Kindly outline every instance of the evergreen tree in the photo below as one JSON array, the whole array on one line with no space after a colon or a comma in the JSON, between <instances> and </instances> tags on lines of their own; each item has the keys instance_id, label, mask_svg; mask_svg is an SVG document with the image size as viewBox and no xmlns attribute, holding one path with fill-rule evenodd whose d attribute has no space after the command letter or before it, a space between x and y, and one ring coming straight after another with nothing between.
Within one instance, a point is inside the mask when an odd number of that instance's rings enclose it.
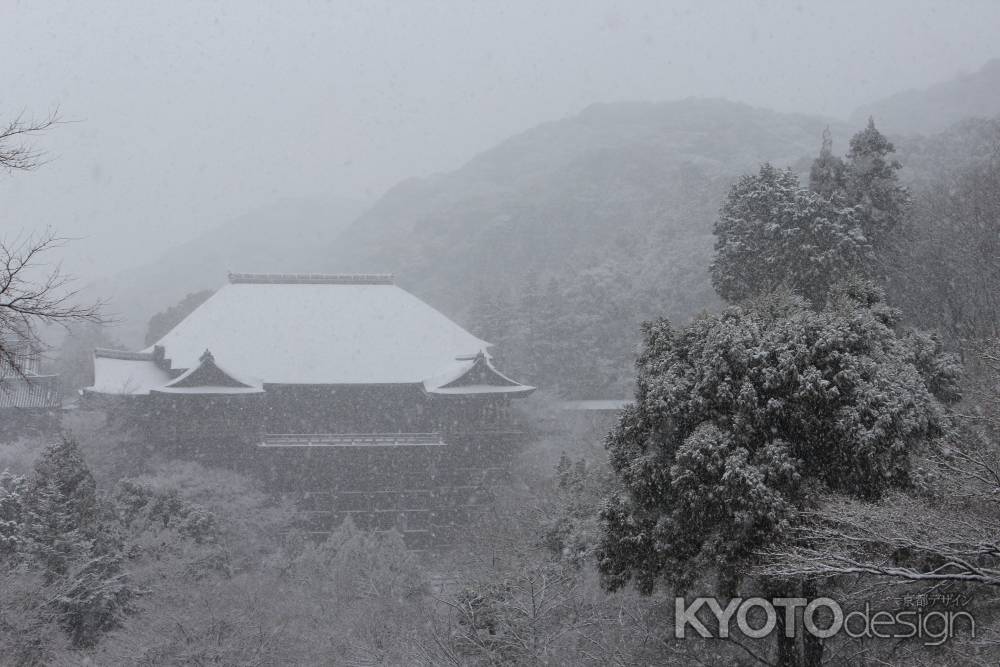
<instances>
[{"instance_id":1,"label":"evergreen tree","mask_svg":"<svg viewBox=\"0 0 1000 667\"><path fill-rule=\"evenodd\" d=\"M833 155L829 130L824 131L821 153L811 166L809 190L802 189L794 172L764 164L757 175L744 176L731 189L715 225L716 254L711 267L713 285L722 298L735 302L787 286L806 297L816 306L822 305L832 284L853 276L885 279L889 262L893 261L893 241L909 206L909 195L898 181L899 162L891 158L894 148L869 119L868 127L852 137L846 162Z\"/></svg>"},{"instance_id":2,"label":"evergreen tree","mask_svg":"<svg viewBox=\"0 0 1000 667\"><path fill-rule=\"evenodd\" d=\"M910 203L909 193L898 181L899 162L893 158L894 146L875 126L873 118L869 118L867 127L852 137L847 158L844 190L849 203L859 208L865 234L882 260L886 259L885 255L894 232L899 229Z\"/></svg>"},{"instance_id":3,"label":"evergreen tree","mask_svg":"<svg viewBox=\"0 0 1000 667\"><path fill-rule=\"evenodd\" d=\"M122 568L123 559L117 539L101 524L95 482L74 440L65 439L47 447L38 460L24 492L21 510L24 557L30 567L41 570L45 583L54 587L58 594L48 602L61 626L76 647L93 647L101 633L117 627L129 609L134 593Z\"/></svg>"},{"instance_id":4,"label":"evergreen tree","mask_svg":"<svg viewBox=\"0 0 1000 667\"><path fill-rule=\"evenodd\" d=\"M131 610L131 604L136 595L123 568L123 556L117 552L97 553L76 564L61 581L53 603L58 615L59 624L68 635L74 647L93 647L102 634L120 627L125 617Z\"/></svg>"},{"instance_id":5,"label":"evergreen tree","mask_svg":"<svg viewBox=\"0 0 1000 667\"><path fill-rule=\"evenodd\" d=\"M835 291L829 304L818 313L790 295L772 295L701 318L679 330L663 319L643 326L644 348L638 360L636 401L624 410L606 441L611 464L624 493L607 497L602 513L603 533L597 556L605 587L616 590L631 581L647 595L663 580L683 591L708 573L715 573L721 594L734 596L742 574L761 550L791 539L799 511L820 501L829 491L870 501L910 482L911 453L944 430L945 412L920 369L934 368L933 381L941 397L954 398L957 380L954 361L929 359L933 349L904 340L895 331L900 314L884 304L879 289L858 282Z\"/></svg>"},{"instance_id":6,"label":"evergreen tree","mask_svg":"<svg viewBox=\"0 0 1000 667\"><path fill-rule=\"evenodd\" d=\"M98 531L98 512L95 482L80 453L77 444L72 439L64 439L47 447L36 464L25 494L24 507L24 532L32 557L43 569L47 579L51 580L66 573L71 562L89 551Z\"/></svg>"},{"instance_id":7,"label":"evergreen tree","mask_svg":"<svg viewBox=\"0 0 1000 667\"><path fill-rule=\"evenodd\" d=\"M832 139L829 127L824 129L820 154L814 161L810 170L809 187L811 191L828 198L844 190L846 178L846 165L841 157L832 154Z\"/></svg>"},{"instance_id":8,"label":"evergreen tree","mask_svg":"<svg viewBox=\"0 0 1000 667\"><path fill-rule=\"evenodd\" d=\"M873 252L855 208L845 204L840 196L829 198L802 188L794 172L764 163L757 174L744 176L732 187L722 207L714 228L716 253L710 268L713 285L725 300L736 302L784 287L792 289L809 299L815 306L822 306L832 284L856 274L864 275L871 268Z\"/></svg>"},{"instance_id":9,"label":"evergreen tree","mask_svg":"<svg viewBox=\"0 0 1000 667\"><path fill-rule=\"evenodd\" d=\"M27 481L24 477L12 475L9 471L5 470L0 474L0 559L15 556L24 549L23 518L23 509L24 497L27 486Z\"/></svg>"}]
</instances>

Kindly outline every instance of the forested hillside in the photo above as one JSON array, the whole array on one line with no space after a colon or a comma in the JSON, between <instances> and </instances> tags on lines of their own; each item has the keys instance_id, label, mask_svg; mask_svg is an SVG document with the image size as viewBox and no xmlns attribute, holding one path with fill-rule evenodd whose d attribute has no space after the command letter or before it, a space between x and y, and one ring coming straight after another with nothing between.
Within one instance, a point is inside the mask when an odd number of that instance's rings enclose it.
<instances>
[{"instance_id":1,"label":"forested hillside","mask_svg":"<svg viewBox=\"0 0 1000 667\"><path fill-rule=\"evenodd\" d=\"M901 145L900 158L911 191L913 204L905 226L900 259L892 286L892 295L913 323L941 332L950 346L965 353L973 352L984 338L995 338L1000 332L1000 197L1000 116L992 119L968 119L931 138L917 137Z\"/></svg>"},{"instance_id":2,"label":"forested hillside","mask_svg":"<svg viewBox=\"0 0 1000 667\"><path fill-rule=\"evenodd\" d=\"M766 160L788 165L816 152L827 120L764 110L719 100L686 100L672 103L596 105L574 117L534 128L477 157L454 173L403 183L389 192L331 245L327 269L333 271L390 271L406 287L497 345L506 369L540 385L573 396L624 396L640 321L659 313L682 320L717 303L706 273L712 247L711 227L721 197L736 175Z\"/></svg>"}]
</instances>

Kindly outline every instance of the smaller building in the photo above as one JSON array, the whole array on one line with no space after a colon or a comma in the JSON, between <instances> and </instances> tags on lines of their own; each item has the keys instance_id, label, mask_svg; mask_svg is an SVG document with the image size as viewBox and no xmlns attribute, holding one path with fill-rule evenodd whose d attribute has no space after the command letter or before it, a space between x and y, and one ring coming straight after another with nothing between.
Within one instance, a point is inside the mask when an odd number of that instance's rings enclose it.
<instances>
[{"instance_id":1,"label":"smaller building","mask_svg":"<svg viewBox=\"0 0 1000 667\"><path fill-rule=\"evenodd\" d=\"M567 400L560 402L558 406L564 419L578 428L588 429L606 433L617 419L621 411L633 401L629 399L592 399L588 400Z\"/></svg>"},{"instance_id":2,"label":"smaller building","mask_svg":"<svg viewBox=\"0 0 1000 667\"><path fill-rule=\"evenodd\" d=\"M2 342L3 349L11 354L0 362L0 442L9 442L22 437L45 437L53 435L59 431L61 405L58 376L40 373L40 355L38 349L24 339L8 339Z\"/></svg>"}]
</instances>

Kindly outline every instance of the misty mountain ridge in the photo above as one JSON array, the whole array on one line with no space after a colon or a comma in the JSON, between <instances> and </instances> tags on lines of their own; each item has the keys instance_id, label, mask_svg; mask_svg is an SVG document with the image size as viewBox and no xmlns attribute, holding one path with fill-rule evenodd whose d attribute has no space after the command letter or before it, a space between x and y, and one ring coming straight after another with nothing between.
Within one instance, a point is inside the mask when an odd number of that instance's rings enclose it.
<instances>
[{"instance_id":1,"label":"misty mountain ridge","mask_svg":"<svg viewBox=\"0 0 1000 667\"><path fill-rule=\"evenodd\" d=\"M869 116L873 116L880 127L889 134L929 134L939 132L966 118L979 117L989 118L1000 114L1000 59L992 59L977 71L923 89L900 92L857 109L852 115L850 121L853 126L861 125Z\"/></svg>"},{"instance_id":2,"label":"misty mountain ridge","mask_svg":"<svg viewBox=\"0 0 1000 667\"><path fill-rule=\"evenodd\" d=\"M598 256L631 274L652 272L669 282L707 284L706 259L711 247L711 223L720 197L734 177L766 160L786 165L817 150L826 119L798 114L785 114L720 100L691 99L677 102L598 104L568 119L546 123L514 137L481 154L453 173L405 182L390 191L343 232L330 252L329 270L394 272L403 284L452 314L461 313L470 304L470 292L477 281L514 288L527 272L572 274L592 266ZM668 266L645 254L653 251L677 257ZM669 249L661 242L649 245L650 237L670 238ZM843 127L833 126L838 137L847 136ZM662 303L668 310L693 311Z\"/></svg>"},{"instance_id":3,"label":"misty mountain ridge","mask_svg":"<svg viewBox=\"0 0 1000 667\"><path fill-rule=\"evenodd\" d=\"M288 200L232 220L193 240L170 249L152 263L126 271L100 286L114 286L113 309L129 320L144 319L194 290L214 287L224 281L227 269L267 270L392 271L415 289L438 284L440 288L422 296L433 300L442 291L447 310L462 309L462 288L452 295L453 281L468 283L445 266L464 266L480 252L472 247L498 235L531 231L550 241L537 249L534 238L510 239L508 245L531 250L531 265L562 265L559 234L590 228L614 228L618 213L636 217L621 209L644 198L658 201L657 208L685 208L673 200L684 193L648 192L662 182L667 189L679 169L700 179L730 178L764 160L789 162L815 150L820 132L831 121L797 114L782 114L722 100L689 99L675 102L595 104L573 117L543 124L518 135L477 156L455 172L405 180L390 190L352 224L342 222L361 208L351 204ZM604 210L592 210L590 201L607 198ZM582 241L572 256L586 254L589 246ZM536 216L545 214L549 229L543 232ZM441 277L426 275L432 267L445 270ZM475 278L492 279L497 271L489 270ZM573 202L568 211L560 211L562 201ZM605 237L590 250L600 250ZM695 224L702 234L711 230ZM520 260L510 270L522 269ZM717 204L705 201L712 211Z\"/></svg>"},{"instance_id":4,"label":"misty mountain ridge","mask_svg":"<svg viewBox=\"0 0 1000 667\"><path fill-rule=\"evenodd\" d=\"M478 176L494 182L516 183L578 160L582 156L604 150L645 147L668 153L674 163L690 162L720 174L731 173L731 162L752 163L765 156L777 162L788 162L800 156L793 150L801 141L812 141L808 136L814 126L837 125L837 121L804 114L788 114L721 99L689 98L678 101L597 103L568 118L544 123L506 140L470 160L462 169L468 176ZM785 155L775 154L776 144L793 149ZM513 174L509 168L515 160L520 169Z\"/></svg>"}]
</instances>

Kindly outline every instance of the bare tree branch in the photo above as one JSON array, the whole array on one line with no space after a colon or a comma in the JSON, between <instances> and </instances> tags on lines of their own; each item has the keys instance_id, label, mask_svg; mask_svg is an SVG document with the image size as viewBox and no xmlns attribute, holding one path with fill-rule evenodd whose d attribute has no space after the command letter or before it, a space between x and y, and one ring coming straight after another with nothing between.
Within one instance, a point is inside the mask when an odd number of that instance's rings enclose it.
<instances>
[{"instance_id":1,"label":"bare tree branch","mask_svg":"<svg viewBox=\"0 0 1000 667\"><path fill-rule=\"evenodd\" d=\"M31 170L45 163L44 154L37 150L25 141L29 137L36 135L62 122L57 108L42 120L25 119L23 112L4 126L0 126L0 167L8 171L21 170Z\"/></svg>"},{"instance_id":2,"label":"bare tree branch","mask_svg":"<svg viewBox=\"0 0 1000 667\"><path fill-rule=\"evenodd\" d=\"M39 326L55 324L65 327L78 322L106 323L100 312L104 302L80 303L78 289L73 288L73 278L62 271L60 264L45 262L47 253L61 247L69 240L47 231L41 234L18 236L9 241L0 238L0 377L12 374L25 378L26 355L38 354L45 347L38 330Z\"/></svg>"}]
</instances>

